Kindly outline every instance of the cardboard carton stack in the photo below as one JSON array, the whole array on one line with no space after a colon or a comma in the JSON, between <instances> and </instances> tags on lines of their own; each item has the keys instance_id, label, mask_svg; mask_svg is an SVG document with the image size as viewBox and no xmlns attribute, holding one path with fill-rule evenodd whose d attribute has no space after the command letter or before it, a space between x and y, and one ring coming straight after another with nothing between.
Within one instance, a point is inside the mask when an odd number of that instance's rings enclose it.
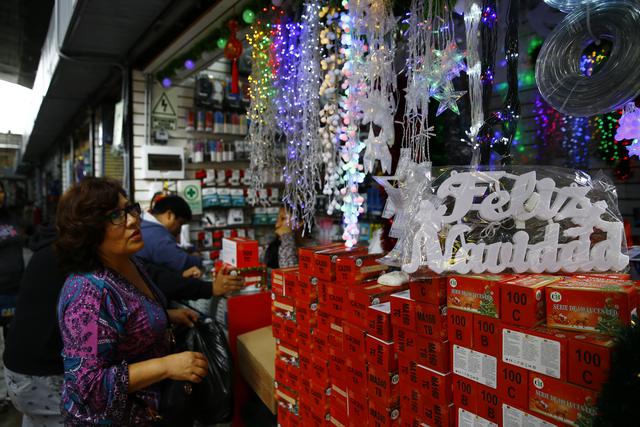
<instances>
[{"instance_id":1,"label":"cardboard carton stack","mask_svg":"<svg viewBox=\"0 0 640 427\"><path fill-rule=\"evenodd\" d=\"M475 275L447 277L448 335L452 345L453 395L458 426L550 426L579 425L594 415L598 391L607 377L613 343L611 335L617 327L630 321L631 312L636 306L635 285L624 276L580 275L566 277L538 275L508 276Z\"/></svg>"},{"instance_id":2,"label":"cardboard carton stack","mask_svg":"<svg viewBox=\"0 0 640 427\"><path fill-rule=\"evenodd\" d=\"M575 426L594 414L597 394L608 376L615 328L630 321L630 313L638 304L635 284L623 275L489 275L439 276L423 270L411 276L409 284L394 288L377 284L377 277L387 269L376 262L380 255L369 255L364 248L345 249L336 245L301 249L299 268L273 270L273 332L277 339L276 394L279 403L278 420L280 426L466 426Z\"/></svg>"}]
</instances>

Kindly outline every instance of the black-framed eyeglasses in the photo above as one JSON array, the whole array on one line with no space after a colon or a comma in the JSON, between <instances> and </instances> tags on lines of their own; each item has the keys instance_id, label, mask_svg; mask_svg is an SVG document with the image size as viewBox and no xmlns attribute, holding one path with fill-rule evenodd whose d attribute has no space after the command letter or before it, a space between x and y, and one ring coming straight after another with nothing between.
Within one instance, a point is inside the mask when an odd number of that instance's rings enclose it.
<instances>
[{"instance_id":1,"label":"black-framed eyeglasses","mask_svg":"<svg viewBox=\"0 0 640 427\"><path fill-rule=\"evenodd\" d=\"M134 203L128 205L121 209L115 210L107 215L107 219L114 225L121 225L126 223L127 219L127 215L131 215L136 218L140 217L142 213L139 203Z\"/></svg>"}]
</instances>

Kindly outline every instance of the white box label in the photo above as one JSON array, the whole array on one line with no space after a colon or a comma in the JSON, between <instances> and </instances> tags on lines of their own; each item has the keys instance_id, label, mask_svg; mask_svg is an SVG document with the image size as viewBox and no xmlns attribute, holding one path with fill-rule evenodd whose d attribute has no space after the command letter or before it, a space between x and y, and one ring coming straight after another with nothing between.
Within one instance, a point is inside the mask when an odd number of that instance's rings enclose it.
<instances>
[{"instance_id":1,"label":"white box label","mask_svg":"<svg viewBox=\"0 0 640 427\"><path fill-rule=\"evenodd\" d=\"M459 408L458 421L458 427L498 427L498 425L477 415L467 411L462 408Z\"/></svg>"},{"instance_id":2,"label":"white box label","mask_svg":"<svg viewBox=\"0 0 640 427\"><path fill-rule=\"evenodd\" d=\"M482 384L495 389L497 386L497 360L495 357L460 346L454 344L454 358L453 362L454 368L454 373Z\"/></svg>"},{"instance_id":3,"label":"white box label","mask_svg":"<svg viewBox=\"0 0 640 427\"><path fill-rule=\"evenodd\" d=\"M557 425L553 424L506 404L503 404L503 426L508 427L557 427Z\"/></svg>"},{"instance_id":4,"label":"white box label","mask_svg":"<svg viewBox=\"0 0 640 427\"><path fill-rule=\"evenodd\" d=\"M226 263L232 266L237 266L237 245L235 241L224 238L222 243L221 260Z\"/></svg>"},{"instance_id":5,"label":"white box label","mask_svg":"<svg viewBox=\"0 0 640 427\"><path fill-rule=\"evenodd\" d=\"M559 379L561 376L561 347L560 342L503 328L502 344L503 351L502 358L503 361L517 366Z\"/></svg>"}]
</instances>

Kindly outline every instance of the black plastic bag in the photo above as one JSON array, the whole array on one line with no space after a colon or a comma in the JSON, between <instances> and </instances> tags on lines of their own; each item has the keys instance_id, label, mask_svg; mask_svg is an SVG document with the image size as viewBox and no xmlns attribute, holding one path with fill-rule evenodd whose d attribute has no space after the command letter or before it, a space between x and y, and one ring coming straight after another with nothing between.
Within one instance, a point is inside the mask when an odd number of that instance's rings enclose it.
<instances>
[{"instance_id":1,"label":"black plastic bag","mask_svg":"<svg viewBox=\"0 0 640 427\"><path fill-rule=\"evenodd\" d=\"M194 419L204 424L214 424L230 422L233 416L232 381L232 360L231 355L224 331L215 320L207 317L201 317L192 328L180 328L174 331L175 341L174 352L188 351L201 352L208 361L208 375L199 383L192 383L184 381L166 381L162 388L161 409L162 420L158 425L175 427L192 426Z\"/></svg>"}]
</instances>

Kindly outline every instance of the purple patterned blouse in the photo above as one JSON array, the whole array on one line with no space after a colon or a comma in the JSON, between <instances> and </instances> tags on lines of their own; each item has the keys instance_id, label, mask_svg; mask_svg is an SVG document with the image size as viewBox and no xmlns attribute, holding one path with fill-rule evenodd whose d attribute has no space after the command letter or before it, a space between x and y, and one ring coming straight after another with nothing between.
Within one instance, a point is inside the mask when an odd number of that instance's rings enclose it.
<instances>
[{"instance_id":1,"label":"purple patterned blouse","mask_svg":"<svg viewBox=\"0 0 640 427\"><path fill-rule=\"evenodd\" d=\"M169 351L166 314L161 304L165 303L164 297L143 272L140 272L160 303L149 299L132 284L113 270L104 269L91 273L73 274L68 277L62 290L58 306L58 317L63 343L62 353L65 371L62 395L62 408L66 426L144 426L153 424L149 415L149 408L157 411L159 403L159 389L157 385L128 395L129 376L128 365L134 363L167 355Z\"/></svg>"}]
</instances>

